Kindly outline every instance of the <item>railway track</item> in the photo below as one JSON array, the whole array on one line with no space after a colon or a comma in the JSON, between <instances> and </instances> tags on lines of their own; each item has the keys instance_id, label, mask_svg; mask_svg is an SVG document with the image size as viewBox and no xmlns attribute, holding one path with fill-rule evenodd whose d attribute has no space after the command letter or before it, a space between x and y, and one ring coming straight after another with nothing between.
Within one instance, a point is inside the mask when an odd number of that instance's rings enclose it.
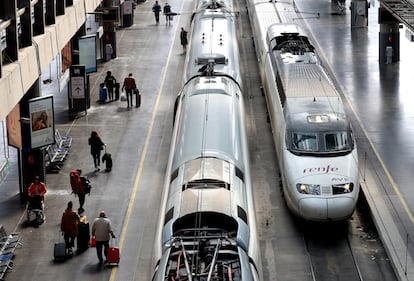
<instances>
[{"instance_id":1,"label":"railway track","mask_svg":"<svg viewBox=\"0 0 414 281\"><path fill-rule=\"evenodd\" d=\"M389 259L380 239L374 224L370 216L367 204L363 196L360 196L359 202L352 218L346 221L333 223L314 223L297 221L303 237L305 251L307 255L307 259L309 263L309 275L312 277L308 280L319 281L343 280L352 281L372 280L379 281L394 281L398 280L393 270Z\"/></svg>"},{"instance_id":2,"label":"railway track","mask_svg":"<svg viewBox=\"0 0 414 281\"><path fill-rule=\"evenodd\" d=\"M363 281L364 279L359 268L358 261L355 255L348 237L348 224L344 221L343 223L323 225L309 224L307 228L303 233L305 246L308 257L310 267L310 271L312 275L312 280L316 281L325 280L346 280Z\"/></svg>"}]
</instances>

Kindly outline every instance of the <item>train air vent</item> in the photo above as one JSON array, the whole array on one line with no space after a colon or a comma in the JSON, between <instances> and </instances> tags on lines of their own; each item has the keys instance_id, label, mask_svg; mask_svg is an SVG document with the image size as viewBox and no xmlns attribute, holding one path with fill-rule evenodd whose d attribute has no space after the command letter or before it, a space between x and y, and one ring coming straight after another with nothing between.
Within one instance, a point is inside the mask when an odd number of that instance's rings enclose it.
<instances>
[{"instance_id":1,"label":"train air vent","mask_svg":"<svg viewBox=\"0 0 414 281\"><path fill-rule=\"evenodd\" d=\"M329 116L327 115L310 115L308 116L307 117L308 123L328 123L329 121Z\"/></svg>"},{"instance_id":2,"label":"train air vent","mask_svg":"<svg viewBox=\"0 0 414 281\"><path fill-rule=\"evenodd\" d=\"M230 190L230 184L227 183L222 181L214 180L208 180L204 179L202 180L197 180L191 181L185 184L183 184L182 189L182 191L184 191L188 189L195 189L214 188L223 188L227 190Z\"/></svg>"},{"instance_id":3,"label":"train air vent","mask_svg":"<svg viewBox=\"0 0 414 281\"><path fill-rule=\"evenodd\" d=\"M204 65L210 62L214 62L216 64L227 64L227 60L225 56L221 54L204 54L197 58L196 63L199 65Z\"/></svg>"}]
</instances>

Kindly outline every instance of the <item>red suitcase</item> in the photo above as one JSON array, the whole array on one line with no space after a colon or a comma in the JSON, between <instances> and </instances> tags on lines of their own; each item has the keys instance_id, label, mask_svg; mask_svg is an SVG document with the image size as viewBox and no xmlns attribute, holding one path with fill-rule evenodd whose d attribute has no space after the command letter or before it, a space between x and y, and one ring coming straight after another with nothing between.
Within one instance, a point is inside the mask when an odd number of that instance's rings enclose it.
<instances>
[{"instance_id":1,"label":"red suitcase","mask_svg":"<svg viewBox=\"0 0 414 281\"><path fill-rule=\"evenodd\" d=\"M107 257L107 265L118 265L120 261L120 255L119 248L111 245L108 250Z\"/></svg>"}]
</instances>

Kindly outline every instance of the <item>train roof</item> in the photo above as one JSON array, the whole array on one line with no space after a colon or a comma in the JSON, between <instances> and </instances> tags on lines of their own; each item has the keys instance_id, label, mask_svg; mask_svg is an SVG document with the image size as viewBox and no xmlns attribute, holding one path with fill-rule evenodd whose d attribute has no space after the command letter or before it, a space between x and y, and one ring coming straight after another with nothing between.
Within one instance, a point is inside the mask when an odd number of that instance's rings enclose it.
<instances>
[{"instance_id":1,"label":"train roof","mask_svg":"<svg viewBox=\"0 0 414 281\"><path fill-rule=\"evenodd\" d=\"M299 63L286 63L286 58L282 57L283 63L281 67L280 76L281 82L283 83L284 93L286 98L303 97L339 97L335 87L327 76L322 67L316 64L303 62ZM289 59L295 59L291 55Z\"/></svg>"},{"instance_id":2,"label":"train roof","mask_svg":"<svg viewBox=\"0 0 414 281\"><path fill-rule=\"evenodd\" d=\"M197 10L197 11L201 10L210 9L232 9L233 5L233 0L201 0L203 1L198 1Z\"/></svg>"},{"instance_id":3,"label":"train roof","mask_svg":"<svg viewBox=\"0 0 414 281\"><path fill-rule=\"evenodd\" d=\"M342 103L339 99L339 97L321 98L316 98L302 97L289 100L286 101L285 109L286 125L288 130L303 131L345 131L349 129L350 123L349 119L346 117Z\"/></svg>"},{"instance_id":4,"label":"train roof","mask_svg":"<svg viewBox=\"0 0 414 281\"><path fill-rule=\"evenodd\" d=\"M186 68L184 78L185 82L192 78L203 74L203 67L211 61L214 65L214 75L226 75L234 78L239 83L241 83L240 69L238 55L238 50L235 21L235 15L229 11L224 9L208 9L200 11L196 14L193 23L193 27L190 40L190 47L186 59Z\"/></svg>"},{"instance_id":5,"label":"train roof","mask_svg":"<svg viewBox=\"0 0 414 281\"><path fill-rule=\"evenodd\" d=\"M216 157L227 161L235 165L244 172L244 161L243 144L239 140L244 132L241 113L245 112L242 107L242 99L240 90L236 83L230 79L223 77L199 77L191 81L186 86L184 92L181 93L182 104L181 111L181 117L177 125L180 133L176 143L175 151L178 152L174 155L172 170L176 169L184 163L193 159L201 157Z\"/></svg>"}]
</instances>

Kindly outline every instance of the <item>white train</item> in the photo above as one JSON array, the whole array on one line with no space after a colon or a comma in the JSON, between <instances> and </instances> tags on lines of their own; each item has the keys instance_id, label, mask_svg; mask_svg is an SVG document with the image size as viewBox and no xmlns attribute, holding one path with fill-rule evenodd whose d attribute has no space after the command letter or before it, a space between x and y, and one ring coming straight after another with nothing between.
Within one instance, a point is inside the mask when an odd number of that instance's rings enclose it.
<instances>
[{"instance_id":1,"label":"white train","mask_svg":"<svg viewBox=\"0 0 414 281\"><path fill-rule=\"evenodd\" d=\"M215 1L209 0L200 0L198 4L192 20L192 33L189 42L189 48L185 63L186 67L184 75L184 82L190 81L194 77L205 75L212 70L212 65L214 65L214 75L226 75L232 78L239 83L241 82L239 61L238 56L239 53L238 48L236 31L235 27L236 15L233 10L233 0L227 0Z\"/></svg>"},{"instance_id":2,"label":"white train","mask_svg":"<svg viewBox=\"0 0 414 281\"><path fill-rule=\"evenodd\" d=\"M284 197L289 208L292 212L303 219L315 221L330 221L345 220L353 214L359 194L359 182L357 149L350 122L346 115L340 96L321 64L314 47L310 42L308 37L298 25L281 23L274 4L250 0L249 5L249 14L256 37L255 43L270 120L281 173Z\"/></svg>"},{"instance_id":3,"label":"white train","mask_svg":"<svg viewBox=\"0 0 414 281\"><path fill-rule=\"evenodd\" d=\"M161 206L160 217L154 254L154 264L155 272L152 281L188 280L201 281L246 281L254 281L261 280L261 262L257 235L245 124L245 116L242 92L239 81L240 73L238 67L227 71L221 70L229 65L238 66L238 54L230 52L236 38L234 18L229 19L233 24L223 23L219 14L220 10L203 1L204 7L196 10L203 17L194 16L187 61L193 62L203 54L205 64L198 67L208 66L209 70L190 75L179 95L176 102L174 127ZM207 43L209 48L200 47L197 37L203 33L209 33L212 38L217 36L225 38L222 45ZM227 64L221 65L213 59L223 55ZM219 30L214 24L219 21ZM192 71L187 69L185 76ZM229 28L222 29L223 25ZM222 8L225 3L221 1Z\"/></svg>"}]
</instances>

